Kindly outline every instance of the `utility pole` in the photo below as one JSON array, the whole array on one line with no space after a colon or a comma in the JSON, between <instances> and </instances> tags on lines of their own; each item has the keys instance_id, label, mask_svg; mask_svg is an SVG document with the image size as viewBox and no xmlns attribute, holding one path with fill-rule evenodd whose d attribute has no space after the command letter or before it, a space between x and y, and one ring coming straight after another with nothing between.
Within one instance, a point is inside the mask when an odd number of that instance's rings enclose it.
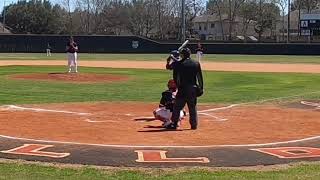
<instances>
[{"instance_id":1,"label":"utility pole","mask_svg":"<svg viewBox=\"0 0 320 180\"><path fill-rule=\"evenodd\" d=\"M87 33L89 36L90 32L90 0L87 0Z\"/></svg>"},{"instance_id":2,"label":"utility pole","mask_svg":"<svg viewBox=\"0 0 320 180\"><path fill-rule=\"evenodd\" d=\"M5 6L6 0L4 0L3 11L3 23L2 21L3 28L3 34L5 31L5 21L6 11Z\"/></svg>"},{"instance_id":3,"label":"utility pole","mask_svg":"<svg viewBox=\"0 0 320 180\"><path fill-rule=\"evenodd\" d=\"M182 15L181 22L182 20L181 24L182 22L181 27L181 34L182 32L181 36L182 34L181 39L181 41L184 42L186 38L186 33L185 35L186 30L186 26L185 15L185 0L181 0L182 3L181 4L182 7L181 12L181 17Z\"/></svg>"},{"instance_id":4,"label":"utility pole","mask_svg":"<svg viewBox=\"0 0 320 180\"><path fill-rule=\"evenodd\" d=\"M291 42L290 41L290 0L288 0L288 16L287 31L287 43Z\"/></svg>"},{"instance_id":5,"label":"utility pole","mask_svg":"<svg viewBox=\"0 0 320 180\"><path fill-rule=\"evenodd\" d=\"M299 12L298 21L298 34L300 38L301 35L301 3L300 5L301 1L302 0L298 0L299 4L298 2L298 14Z\"/></svg>"},{"instance_id":6,"label":"utility pole","mask_svg":"<svg viewBox=\"0 0 320 180\"><path fill-rule=\"evenodd\" d=\"M162 39L162 35L161 20L161 2L162 1L158 0L158 31L159 35L158 38L161 39Z\"/></svg>"},{"instance_id":7,"label":"utility pole","mask_svg":"<svg viewBox=\"0 0 320 180\"><path fill-rule=\"evenodd\" d=\"M73 29L72 25L73 27L72 17L71 13L70 0L67 0L68 9L69 21L69 32L71 37L73 33L72 27Z\"/></svg>"}]
</instances>

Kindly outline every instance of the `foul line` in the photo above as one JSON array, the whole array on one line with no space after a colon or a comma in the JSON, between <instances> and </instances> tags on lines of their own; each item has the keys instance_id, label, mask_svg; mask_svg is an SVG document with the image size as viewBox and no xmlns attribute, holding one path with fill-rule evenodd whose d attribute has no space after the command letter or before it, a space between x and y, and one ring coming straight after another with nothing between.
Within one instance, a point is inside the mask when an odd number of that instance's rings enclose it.
<instances>
[{"instance_id":1,"label":"foul line","mask_svg":"<svg viewBox=\"0 0 320 180\"><path fill-rule=\"evenodd\" d=\"M22 111L26 110L38 112L46 112L63 113L69 114L84 115L90 115L90 113L83 113L68 111L53 110L37 108L31 108L23 107L12 105L2 105L4 106L0 106L0 110L18 110Z\"/></svg>"},{"instance_id":2,"label":"foul line","mask_svg":"<svg viewBox=\"0 0 320 180\"><path fill-rule=\"evenodd\" d=\"M320 91L313 91L313 92L297 94L296 95L286 96L274 98L267 99L254 101L241 103L237 104L233 104L228 106L219 108L215 108L199 111L197 111L201 113L205 112L209 112L221 110L230 109L234 107L244 105L253 104L260 103L258 104L265 102L278 100L291 98L294 97L298 97L300 96L313 94L320 93Z\"/></svg>"},{"instance_id":3,"label":"foul line","mask_svg":"<svg viewBox=\"0 0 320 180\"><path fill-rule=\"evenodd\" d=\"M317 103L305 101L301 101L301 104L305 105L319 108L320 107L320 103Z\"/></svg>"},{"instance_id":4,"label":"foul line","mask_svg":"<svg viewBox=\"0 0 320 180\"><path fill-rule=\"evenodd\" d=\"M300 142L313 140L318 139L320 138L320 136L314 136L312 137L295 140L286 141L270 143L253 144L231 145L211 145L191 146L187 145L185 146L181 145L177 145L169 146L170 145L162 146L158 145L154 146L150 145L115 145L101 144L85 143L62 141L45 140L41 140L26 138L8 136L4 135L0 135L0 137L9 139L22 140L33 141L37 142L52 143L66 144L81 145L97 146L104 147L128 148L208 148L229 147L247 147L262 146L279 145L283 144L296 143ZM237 106L249 104L260 103L276 100L289 98L292 97L296 97L304 95L311 94L320 93L320 91L315 91L313 92L312 92L300 94L289 96L274 98L257 101L243 103L235 104L226 107L218 108L219 109L228 109ZM75 114L77 112L63 111L56 111L40 109L38 110L42 110L50 112L62 112ZM215 109L211 109L200 111L200 113L213 111L217 111L217 108L213 108ZM18 109L22 109L17 106L9 105L5 106L0 106L1 107L18 107ZM24 109L31 109L29 108L21 108ZM36 109L30 108L34 111Z\"/></svg>"},{"instance_id":5,"label":"foul line","mask_svg":"<svg viewBox=\"0 0 320 180\"><path fill-rule=\"evenodd\" d=\"M3 110L8 110L25 111L43 112L61 113L69 114L73 114L81 116L88 116L92 114L90 113L82 113L69 111L53 110L48 109L34 108L30 108L24 107L13 105L2 105L4 106L0 106L0 111ZM109 122L117 122L112 120L108 121L97 121L91 120L87 118L87 119L83 120L86 122L92 123Z\"/></svg>"},{"instance_id":6,"label":"foul line","mask_svg":"<svg viewBox=\"0 0 320 180\"><path fill-rule=\"evenodd\" d=\"M39 142L48 143L70 144L77 145L81 145L96 146L105 147L126 148L208 148L229 147L258 147L262 146L279 145L283 144L296 143L304 141L314 140L320 138L320 136L317 136L306 138L295 140L286 141L270 143L252 144L231 145L197 145L193 146L187 145L163 145L165 146L157 145L119 145L113 144L115 145L109 144L104 144L84 143L75 142L63 141L46 140L42 140L27 138L13 137L13 136L0 135L0 137L9 139L22 140Z\"/></svg>"}]
</instances>

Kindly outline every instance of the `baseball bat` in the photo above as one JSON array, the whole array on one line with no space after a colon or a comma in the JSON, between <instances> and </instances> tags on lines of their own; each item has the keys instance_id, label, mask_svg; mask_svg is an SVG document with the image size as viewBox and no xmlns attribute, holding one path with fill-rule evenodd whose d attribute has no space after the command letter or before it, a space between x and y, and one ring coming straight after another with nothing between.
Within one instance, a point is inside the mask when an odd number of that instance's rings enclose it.
<instances>
[{"instance_id":1,"label":"baseball bat","mask_svg":"<svg viewBox=\"0 0 320 180\"><path fill-rule=\"evenodd\" d=\"M187 40L178 48L178 52L179 51L183 48L188 44L189 40Z\"/></svg>"},{"instance_id":2,"label":"baseball bat","mask_svg":"<svg viewBox=\"0 0 320 180\"><path fill-rule=\"evenodd\" d=\"M183 48L188 44L189 40L187 40L178 48L178 52L179 51ZM169 59L171 55L167 58L167 63L169 63Z\"/></svg>"}]
</instances>

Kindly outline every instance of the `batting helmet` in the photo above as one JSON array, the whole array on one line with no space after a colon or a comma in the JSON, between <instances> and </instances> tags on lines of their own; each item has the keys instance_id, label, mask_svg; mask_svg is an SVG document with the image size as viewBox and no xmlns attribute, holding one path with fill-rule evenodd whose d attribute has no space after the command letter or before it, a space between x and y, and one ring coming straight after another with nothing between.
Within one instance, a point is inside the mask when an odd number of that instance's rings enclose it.
<instances>
[{"instance_id":1,"label":"batting helmet","mask_svg":"<svg viewBox=\"0 0 320 180\"><path fill-rule=\"evenodd\" d=\"M180 54L182 54L184 58L189 58L191 54L191 50L188 48L183 48L180 52Z\"/></svg>"},{"instance_id":2,"label":"batting helmet","mask_svg":"<svg viewBox=\"0 0 320 180\"><path fill-rule=\"evenodd\" d=\"M178 56L179 58L179 51L177 50L173 50L172 52L171 50L171 55L172 55L177 58Z\"/></svg>"}]
</instances>

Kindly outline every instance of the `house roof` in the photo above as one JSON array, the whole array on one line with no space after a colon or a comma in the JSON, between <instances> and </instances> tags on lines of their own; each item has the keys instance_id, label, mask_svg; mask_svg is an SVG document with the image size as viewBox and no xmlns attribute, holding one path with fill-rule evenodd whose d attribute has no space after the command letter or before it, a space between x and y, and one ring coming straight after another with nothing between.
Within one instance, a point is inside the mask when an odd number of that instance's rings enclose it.
<instances>
[{"instance_id":1,"label":"house roof","mask_svg":"<svg viewBox=\"0 0 320 180\"><path fill-rule=\"evenodd\" d=\"M213 14L211 15L203 15L195 17L193 20L194 23L199 23L212 22L216 22L220 21L220 16L217 14ZM226 14L222 14L221 17L222 20L224 21L228 21L228 15ZM235 20L235 22L239 22L243 19L240 17L236 17Z\"/></svg>"},{"instance_id":2,"label":"house roof","mask_svg":"<svg viewBox=\"0 0 320 180\"><path fill-rule=\"evenodd\" d=\"M198 16L193 19L193 22L213 22L220 21L220 17L216 14L212 15L206 15ZM222 19L221 17L222 20L226 20L228 19L227 15L222 15Z\"/></svg>"}]
</instances>

